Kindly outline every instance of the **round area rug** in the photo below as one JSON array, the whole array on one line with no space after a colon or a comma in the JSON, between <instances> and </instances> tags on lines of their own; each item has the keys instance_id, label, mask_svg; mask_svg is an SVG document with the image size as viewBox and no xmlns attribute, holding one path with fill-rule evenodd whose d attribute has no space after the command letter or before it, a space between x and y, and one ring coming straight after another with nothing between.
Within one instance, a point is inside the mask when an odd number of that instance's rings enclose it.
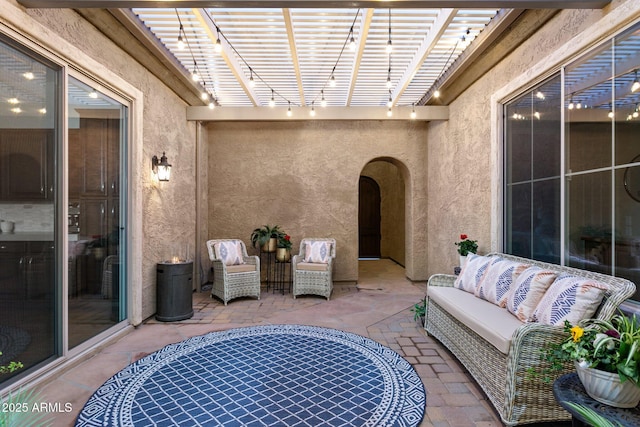
<instances>
[{"instance_id":1,"label":"round area rug","mask_svg":"<svg viewBox=\"0 0 640 427\"><path fill-rule=\"evenodd\" d=\"M412 366L396 352L368 338L338 330L298 325L271 325L233 329L199 336L170 345L130 365L112 377L92 395L77 418L76 426L209 426L417 426L423 418L426 400L423 384Z\"/></svg>"},{"instance_id":2,"label":"round area rug","mask_svg":"<svg viewBox=\"0 0 640 427\"><path fill-rule=\"evenodd\" d=\"M29 344L31 339L29 333L22 329L13 327L0 325L0 352L2 353L0 356L0 365L4 365L13 360L25 350Z\"/></svg>"}]
</instances>

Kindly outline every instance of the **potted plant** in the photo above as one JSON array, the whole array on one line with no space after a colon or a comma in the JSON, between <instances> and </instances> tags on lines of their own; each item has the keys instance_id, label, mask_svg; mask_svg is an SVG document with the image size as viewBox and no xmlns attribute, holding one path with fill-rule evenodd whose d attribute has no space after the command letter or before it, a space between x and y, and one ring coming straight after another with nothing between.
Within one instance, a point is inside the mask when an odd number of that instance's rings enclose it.
<instances>
[{"instance_id":1,"label":"potted plant","mask_svg":"<svg viewBox=\"0 0 640 427\"><path fill-rule=\"evenodd\" d=\"M466 262L466 258L469 253L476 254L478 247L477 240L470 240L466 234L460 234L460 242L456 242L455 245L459 247L457 250L460 256L460 267L463 268Z\"/></svg>"},{"instance_id":2,"label":"potted plant","mask_svg":"<svg viewBox=\"0 0 640 427\"><path fill-rule=\"evenodd\" d=\"M285 262L289 261L291 255L290 253L292 246L291 240L289 235L283 233L277 237L277 244L276 259L280 262Z\"/></svg>"},{"instance_id":3,"label":"potted plant","mask_svg":"<svg viewBox=\"0 0 640 427\"><path fill-rule=\"evenodd\" d=\"M262 252L273 252L276 250L277 238L283 233L278 225L273 226L265 225L262 227L254 229L251 235L251 241L254 248L260 247Z\"/></svg>"},{"instance_id":4,"label":"potted plant","mask_svg":"<svg viewBox=\"0 0 640 427\"><path fill-rule=\"evenodd\" d=\"M411 309L411 310L414 314L414 319L415 321L419 320L421 326L424 326L424 322L426 313L426 304L424 299L421 299L420 302L416 303Z\"/></svg>"},{"instance_id":5,"label":"potted plant","mask_svg":"<svg viewBox=\"0 0 640 427\"><path fill-rule=\"evenodd\" d=\"M566 321L564 331L569 335L564 341L547 346L543 351L543 358L552 365L547 372L560 372L568 363L574 363L579 377L589 395L596 400L611 406L622 407L635 407L640 401L640 327L635 316L630 318L619 312L609 321L588 319L575 326Z\"/></svg>"}]
</instances>

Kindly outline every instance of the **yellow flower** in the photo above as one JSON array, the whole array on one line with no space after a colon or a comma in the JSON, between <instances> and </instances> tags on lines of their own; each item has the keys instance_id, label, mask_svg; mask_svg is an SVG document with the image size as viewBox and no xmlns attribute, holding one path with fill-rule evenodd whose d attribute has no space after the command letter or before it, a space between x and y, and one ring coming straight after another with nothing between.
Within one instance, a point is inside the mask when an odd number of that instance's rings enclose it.
<instances>
[{"instance_id":1,"label":"yellow flower","mask_svg":"<svg viewBox=\"0 0 640 427\"><path fill-rule=\"evenodd\" d=\"M583 335L584 331L584 329L578 326L575 326L571 328L571 334L574 342L578 342Z\"/></svg>"}]
</instances>

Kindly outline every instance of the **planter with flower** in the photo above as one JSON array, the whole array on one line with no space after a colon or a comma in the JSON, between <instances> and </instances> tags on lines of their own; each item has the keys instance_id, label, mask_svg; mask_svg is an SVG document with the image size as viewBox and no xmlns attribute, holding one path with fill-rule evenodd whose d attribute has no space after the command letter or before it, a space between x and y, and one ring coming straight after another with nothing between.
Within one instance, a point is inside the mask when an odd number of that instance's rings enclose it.
<instances>
[{"instance_id":1,"label":"planter with flower","mask_svg":"<svg viewBox=\"0 0 640 427\"><path fill-rule=\"evenodd\" d=\"M277 242L276 260L280 262L286 262L290 261L292 244L289 235L283 233L278 237Z\"/></svg>"},{"instance_id":2,"label":"planter with flower","mask_svg":"<svg viewBox=\"0 0 640 427\"><path fill-rule=\"evenodd\" d=\"M254 229L251 235L251 240L253 248L260 248L261 252L265 252L270 253L276 251L277 241L280 236L284 234L278 225L273 226L265 225L264 226Z\"/></svg>"},{"instance_id":3,"label":"planter with flower","mask_svg":"<svg viewBox=\"0 0 640 427\"><path fill-rule=\"evenodd\" d=\"M635 316L630 318L621 313L615 315L610 321L589 319L575 326L565 321L565 331L568 335L567 339L557 344L550 345L543 350L543 356L551 365L549 372L562 370L568 361L574 363L577 373L587 392L593 399L611 406L626 408L635 407L640 401L640 327Z\"/></svg>"},{"instance_id":4,"label":"planter with flower","mask_svg":"<svg viewBox=\"0 0 640 427\"><path fill-rule=\"evenodd\" d=\"M467 255L471 253L476 254L478 249L477 240L470 240L466 234L460 234L460 242L456 242L455 245L459 247L457 250L460 256L460 267L463 268L466 262Z\"/></svg>"}]
</instances>

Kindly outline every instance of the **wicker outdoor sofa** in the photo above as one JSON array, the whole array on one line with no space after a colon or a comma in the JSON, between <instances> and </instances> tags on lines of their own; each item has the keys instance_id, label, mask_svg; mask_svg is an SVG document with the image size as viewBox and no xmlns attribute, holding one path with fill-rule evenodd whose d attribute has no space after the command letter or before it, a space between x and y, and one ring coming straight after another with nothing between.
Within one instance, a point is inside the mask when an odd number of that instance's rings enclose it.
<instances>
[{"instance_id":1,"label":"wicker outdoor sofa","mask_svg":"<svg viewBox=\"0 0 640 427\"><path fill-rule=\"evenodd\" d=\"M443 343L465 367L485 393L505 424L511 425L570 420L571 416L555 402L551 384L542 380L543 375L531 374L530 369L540 374L547 364L541 360L541 349L548 343L559 342L566 337L561 326L552 326L531 321L523 322L504 308L454 286L457 276L437 274L430 277L427 285L425 327L426 332ZM620 304L635 293L635 285L628 280L573 268L560 266L504 254L493 253L488 256L521 263L547 270L586 279L591 279L605 285L604 297L596 312L589 316L608 320L616 313ZM505 337L503 341L497 340L494 331L509 334L509 323L514 334ZM515 325L510 318L517 319ZM568 365L567 372L572 370Z\"/></svg>"}]
</instances>

